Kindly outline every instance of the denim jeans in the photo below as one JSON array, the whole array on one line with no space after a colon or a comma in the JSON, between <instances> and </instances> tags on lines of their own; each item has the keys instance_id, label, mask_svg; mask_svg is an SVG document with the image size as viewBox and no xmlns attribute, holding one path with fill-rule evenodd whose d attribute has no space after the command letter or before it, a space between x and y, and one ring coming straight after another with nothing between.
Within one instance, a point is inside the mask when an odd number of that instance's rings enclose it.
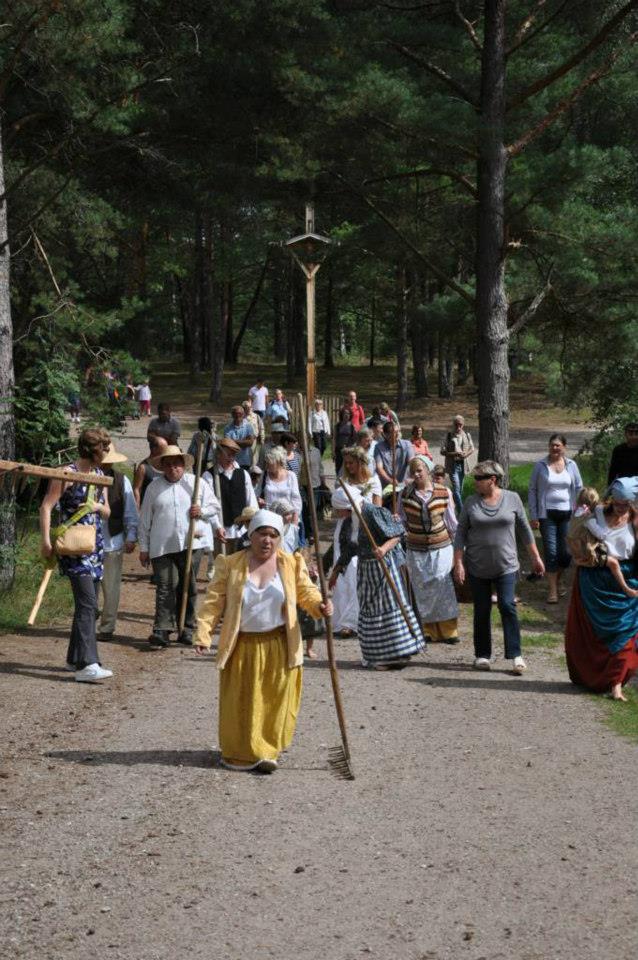
<instances>
[{"instance_id":1,"label":"denim jeans","mask_svg":"<svg viewBox=\"0 0 638 960\"><path fill-rule=\"evenodd\" d=\"M497 597L497 601L502 623L504 636L505 658L512 659L521 655L520 630L515 601L515 587L518 573L508 573L496 578L490 579L481 578L468 574L474 605L474 644L475 656L489 659L492 654L491 624L492 592L494 587Z\"/></svg>"},{"instance_id":2,"label":"denim jeans","mask_svg":"<svg viewBox=\"0 0 638 960\"><path fill-rule=\"evenodd\" d=\"M453 498L457 514L457 518L460 513L462 508L462 495L465 469L465 465L464 461L455 462L450 474L450 478L452 485L452 490Z\"/></svg>"},{"instance_id":3,"label":"denim jeans","mask_svg":"<svg viewBox=\"0 0 638 960\"><path fill-rule=\"evenodd\" d=\"M543 545L545 566L548 573L554 573L561 569L565 569L570 565L571 559L566 540L569 521L571 517L571 511L547 510L547 519L540 519L539 524Z\"/></svg>"}]
</instances>

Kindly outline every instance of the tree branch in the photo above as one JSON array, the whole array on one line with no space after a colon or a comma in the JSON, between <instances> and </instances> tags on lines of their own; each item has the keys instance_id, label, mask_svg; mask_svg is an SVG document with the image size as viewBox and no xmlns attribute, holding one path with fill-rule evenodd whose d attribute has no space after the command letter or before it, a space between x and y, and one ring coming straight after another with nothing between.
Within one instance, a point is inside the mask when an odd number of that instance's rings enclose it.
<instances>
[{"instance_id":1,"label":"tree branch","mask_svg":"<svg viewBox=\"0 0 638 960\"><path fill-rule=\"evenodd\" d=\"M416 246L363 192L350 183L341 174L336 173L337 178L354 194L360 198L390 229L413 254L446 286L458 294L474 308L475 298L463 287L454 280L440 267L421 252Z\"/></svg>"},{"instance_id":2,"label":"tree branch","mask_svg":"<svg viewBox=\"0 0 638 960\"><path fill-rule=\"evenodd\" d=\"M549 270L544 287L539 291L528 306L512 325L507 328L510 336L517 334L522 328L526 324L531 320L538 310L540 306L552 289L551 278L555 267L552 265Z\"/></svg>"},{"instance_id":3,"label":"tree branch","mask_svg":"<svg viewBox=\"0 0 638 960\"><path fill-rule=\"evenodd\" d=\"M515 52L525 45L529 43L537 36L541 33L561 14L563 10L568 4L573 2L573 0L564 0L559 5L555 11L551 14L533 30L520 33L520 28L516 35L513 44L506 50L506 57L510 57ZM529 26L531 26L537 15L532 14ZM528 23L528 19L524 23Z\"/></svg>"},{"instance_id":4,"label":"tree branch","mask_svg":"<svg viewBox=\"0 0 638 960\"><path fill-rule=\"evenodd\" d=\"M540 11L546 4L548 0L537 0L535 7L524 19L520 24L514 35L514 45L519 45L532 27L536 20Z\"/></svg>"},{"instance_id":5,"label":"tree branch","mask_svg":"<svg viewBox=\"0 0 638 960\"><path fill-rule=\"evenodd\" d=\"M610 19L588 43L553 71L544 77L539 79L519 93L517 97L508 105L507 110L516 109L537 93L551 85L564 76L582 62L593 52L601 46L613 31L632 11L638 7L638 0L629 0L626 4Z\"/></svg>"},{"instance_id":6,"label":"tree branch","mask_svg":"<svg viewBox=\"0 0 638 960\"><path fill-rule=\"evenodd\" d=\"M438 66L423 58L418 54L402 44L392 41L387 45L396 51L442 81L466 102L476 109L478 109L478 103L464 87L461 83L457 81ZM638 0L634 0L637 4Z\"/></svg>"},{"instance_id":7,"label":"tree branch","mask_svg":"<svg viewBox=\"0 0 638 960\"><path fill-rule=\"evenodd\" d=\"M482 54L483 46L477 34L474 26L464 15L461 9L459 0L455 0L454 5L454 10L457 17L464 27L474 47Z\"/></svg>"},{"instance_id":8,"label":"tree branch","mask_svg":"<svg viewBox=\"0 0 638 960\"><path fill-rule=\"evenodd\" d=\"M602 65L591 73L569 94L557 103L555 107L544 116L535 126L531 128L516 141L506 148L509 157L517 156L532 142L536 139L562 114L571 107L574 102L591 86L603 77L610 69L623 52L624 48L620 46ZM633 45L638 39L638 31L628 38L629 45Z\"/></svg>"},{"instance_id":9,"label":"tree branch","mask_svg":"<svg viewBox=\"0 0 638 960\"><path fill-rule=\"evenodd\" d=\"M477 190L474 184L470 181L468 177L454 171L431 167L433 168L419 168L409 171L373 178L369 178L363 181L363 185L366 186L381 182L386 182L413 177L438 176L446 177L453 180L458 183L475 199L477 198Z\"/></svg>"}]
</instances>

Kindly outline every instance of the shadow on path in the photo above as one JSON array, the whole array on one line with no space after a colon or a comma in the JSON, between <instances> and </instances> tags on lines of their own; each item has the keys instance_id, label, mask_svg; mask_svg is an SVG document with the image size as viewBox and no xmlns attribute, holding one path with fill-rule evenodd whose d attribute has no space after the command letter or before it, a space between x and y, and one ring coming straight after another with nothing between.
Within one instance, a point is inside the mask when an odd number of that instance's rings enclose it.
<instances>
[{"instance_id":1,"label":"shadow on path","mask_svg":"<svg viewBox=\"0 0 638 960\"><path fill-rule=\"evenodd\" d=\"M419 683L438 688L460 688L481 690L485 692L507 692L513 690L523 693L543 693L581 696L581 691L569 682L555 681L544 681L519 678L488 680L478 678L454 678L450 677L412 678L407 677L410 682Z\"/></svg>"},{"instance_id":2,"label":"shadow on path","mask_svg":"<svg viewBox=\"0 0 638 960\"><path fill-rule=\"evenodd\" d=\"M75 682L74 674L66 670L62 667L45 665L38 665L7 661L4 662L0 661L0 674L12 674L40 680L64 682Z\"/></svg>"},{"instance_id":3,"label":"shadow on path","mask_svg":"<svg viewBox=\"0 0 638 960\"><path fill-rule=\"evenodd\" d=\"M96 766L107 765L136 766L145 764L178 767L211 768L217 766L220 758L220 751L206 750L150 750L112 751L70 750L50 751L43 755L49 758L58 759L74 763L92 764Z\"/></svg>"}]
</instances>

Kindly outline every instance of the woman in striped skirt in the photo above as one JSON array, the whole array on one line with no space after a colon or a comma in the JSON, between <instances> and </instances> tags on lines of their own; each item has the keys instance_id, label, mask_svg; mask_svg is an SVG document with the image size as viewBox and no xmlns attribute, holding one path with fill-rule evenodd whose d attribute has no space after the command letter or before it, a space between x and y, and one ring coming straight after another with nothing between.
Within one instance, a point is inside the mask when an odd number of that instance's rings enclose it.
<instances>
[{"instance_id":1,"label":"woman in striped skirt","mask_svg":"<svg viewBox=\"0 0 638 960\"><path fill-rule=\"evenodd\" d=\"M357 578L357 592L359 604L358 635L361 648L363 665L377 670L396 669L406 666L411 656L424 648L425 644L417 618L410 604L400 570L406 560L400 542L404 529L387 509L363 502L361 512L376 544L373 548L364 530L359 530L356 551L358 555ZM408 626L395 596L383 573L381 562L386 565L408 616ZM344 550L339 562L347 566L348 558Z\"/></svg>"}]
</instances>

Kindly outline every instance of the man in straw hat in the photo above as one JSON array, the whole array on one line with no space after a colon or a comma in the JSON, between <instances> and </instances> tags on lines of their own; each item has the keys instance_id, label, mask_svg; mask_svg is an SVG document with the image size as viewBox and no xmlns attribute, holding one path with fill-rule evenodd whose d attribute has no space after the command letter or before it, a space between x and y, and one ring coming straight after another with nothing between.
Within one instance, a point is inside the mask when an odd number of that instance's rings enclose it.
<instances>
[{"instance_id":1,"label":"man in straw hat","mask_svg":"<svg viewBox=\"0 0 638 960\"><path fill-rule=\"evenodd\" d=\"M227 436L217 441L215 453L215 464L212 471L207 471L202 477L220 497L223 526L218 533L218 538L226 544L226 554L230 555L240 547L245 530L244 525L238 525L235 519L248 507L259 509L250 474L239 464L238 459L241 449L236 441Z\"/></svg>"},{"instance_id":2,"label":"man in straw hat","mask_svg":"<svg viewBox=\"0 0 638 960\"><path fill-rule=\"evenodd\" d=\"M213 548L212 532L221 526L220 507L216 497L207 483L200 484L197 504L192 504L195 477L184 470L192 467L193 458L174 445L169 445L155 460L153 465L162 470L162 476L152 481L147 490L141 512L139 529L140 561L145 567L151 561L156 581L156 603L154 624L149 643L151 649L161 649L168 646L170 632L176 629L176 616L180 610L183 590L187 588L188 596L184 629L177 641L190 646L195 625L196 577L202 550ZM188 532L191 517L196 520L190 576L185 586Z\"/></svg>"},{"instance_id":3,"label":"man in straw hat","mask_svg":"<svg viewBox=\"0 0 638 960\"><path fill-rule=\"evenodd\" d=\"M108 641L113 639L119 605L123 558L124 553L132 553L136 546L139 517L132 486L128 478L122 473L113 469L113 465L127 461L126 455L119 453L111 442L101 464L102 468L107 475L113 477L113 485L109 490L109 503L111 510L108 520L102 522L102 530L104 545L103 579L100 587L102 594L102 610L98 636L99 641Z\"/></svg>"}]
</instances>

